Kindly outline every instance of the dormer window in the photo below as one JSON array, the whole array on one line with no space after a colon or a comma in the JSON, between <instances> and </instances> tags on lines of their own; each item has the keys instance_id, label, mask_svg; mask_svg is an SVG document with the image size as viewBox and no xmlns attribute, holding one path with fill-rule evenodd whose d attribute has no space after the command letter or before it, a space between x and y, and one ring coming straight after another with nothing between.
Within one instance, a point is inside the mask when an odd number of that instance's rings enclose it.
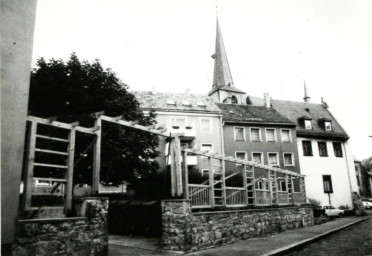
<instances>
[{"instance_id":1,"label":"dormer window","mask_svg":"<svg viewBox=\"0 0 372 256\"><path fill-rule=\"evenodd\" d=\"M312 118L306 115L299 118L300 124L301 122L304 126L306 130L307 129L311 130L312 128Z\"/></svg>"},{"instance_id":2,"label":"dormer window","mask_svg":"<svg viewBox=\"0 0 372 256\"><path fill-rule=\"evenodd\" d=\"M332 126L331 124L332 120L328 118L321 118L320 120L319 118L319 123L320 127L321 127L326 131L332 131Z\"/></svg>"},{"instance_id":3,"label":"dormer window","mask_svg":"<svg viewBox=\"0 0 372 256\"><path fill-rule=\"evenodd\" d=\"M324 126L325 124L325 130L328 131L332 131L331 122L325 121Z\"/></svg>"},{"instance_id":4,"label":"dormer window","mask_svg":"<svg viewBox=\"0 0 372 256\"><path fill-rule=\"evenodd\" d=\"M167 106L168 105L176 105L175 101L172 99L166 99Z\"/></svg>"},{"instance_id":5,"label":"dormer window","mask_svg":"<svg viewBox=\"0 0 372 256\"><path fill-rule=\"evenodd\" d=\"M183 100L181 101L182 105L187 106L191 106L191 103L190 102L186 100Z\"/></svg>"},{"instance_id":6,"label":"dormer window","mask_svg":"<svg viewBox=\"0 0 372 256\"><path fill-rule=\"evenodd\" d=\"M233 104L237 104L238 102L237 98L233 95L231 98L231 103Z\"/></svg>"}]
</instances>

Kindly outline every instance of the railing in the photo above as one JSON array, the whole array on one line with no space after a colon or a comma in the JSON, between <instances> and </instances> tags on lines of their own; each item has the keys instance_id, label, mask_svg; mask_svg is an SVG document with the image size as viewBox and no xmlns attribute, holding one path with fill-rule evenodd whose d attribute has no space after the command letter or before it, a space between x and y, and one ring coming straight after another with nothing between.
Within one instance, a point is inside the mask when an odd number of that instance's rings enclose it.
<instances>
[{"instance_id":1,"label":"railing","mask_svg":"<svg viewBox=\"0 0 372 256\"><path fill-rule=\"evenodd\" d=\"M302 204L303 202L302 203L303 199L303 196L301 192L294 192L293 195L293 204Z\"/></svg>"},{"instance_id":2,"label":"railing","mask_svg":"<svg viewBox=\"0 0 372 256\"><path fill-rule=\"evenodd\" d=\"M256 205L261 206L266 206L271 204L271 200L270 191L268 190L260 189L256 189L255 194L256 192L255 203Z\"/></svg>"},{"instance_id":3,"label":"railing","mask_svg":"<svg viewBox=\"0 0 372 256\"><path fill-rule=\"evenodd\" d=\"M278 194L278 203L279 205L288 204L289 202L288 192L284 191L279 191Z\"/></svg>"},{"instance_id":4,"label":"railing","mask_svg":"<svg viewBox=\"0 0 372 256\"><path fill-rule=\"evenodd\" d=\"M226 188L226 205L232 207L238 207L245 206L246 204L245 188L227 187Z\"/></svg>"},{"instance_id":5,"label":"railing","mask_svg":"<svg viewBox=\"0 0 372 256\"><path fill-rule=\"evenodd\" d=\"M210 187L209 185L189 184L188 186L189 190L189 194L191 201L192 208L207 208L211 207L210 196Z\"/></svg>"}]
</instances>

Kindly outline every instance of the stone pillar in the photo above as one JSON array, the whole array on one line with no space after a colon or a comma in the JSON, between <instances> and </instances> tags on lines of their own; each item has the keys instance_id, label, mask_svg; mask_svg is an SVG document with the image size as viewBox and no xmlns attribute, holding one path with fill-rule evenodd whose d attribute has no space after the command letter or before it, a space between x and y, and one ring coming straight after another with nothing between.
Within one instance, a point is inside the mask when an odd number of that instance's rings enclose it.
<instances>
[{"instance_id":1,"label":"stone pillar","mask_svg":"<svg viewBox=\"0 0 372 256\"><path fill-rule=\"evenodd\" d=\"M173 200L162 200L161 206L162 208L162 243L163 249L167 250L180 251L186 251L190 249L190 245L189 238L187 234L187 230L188 224L191 220L191 209L189 200L181 199L175 199Z\"/></svg>"}]
</instances>

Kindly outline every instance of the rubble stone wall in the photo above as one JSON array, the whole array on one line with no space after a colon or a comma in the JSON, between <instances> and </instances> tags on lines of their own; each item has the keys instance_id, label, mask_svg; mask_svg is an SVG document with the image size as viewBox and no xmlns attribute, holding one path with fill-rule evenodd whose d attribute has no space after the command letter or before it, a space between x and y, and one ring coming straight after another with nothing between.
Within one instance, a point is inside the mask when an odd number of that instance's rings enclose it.
<instances>
[{"instance_id":1,"label":"rubble stone wall","mask_svg":"<svg viewBox=\"0 0 372 256\"><path fill-rule=\"evenodd\" d=\"M12 249L12 256L53 255L68 255L103 256L108 254L107 212L108 208L108 198L99 198L85 197L75 199L74 204L77 217L65 218L31 219L18 220L16 239Z\"/></svg>"},{"instance_id":2,"label":"rubble stone wall","mask_svg":"<svg viewBox=\"0 0 372 256\"><path fill-rule=\"evenodd\" d=\"M291 229L314 225L314 220L312 208L306 206L296 207L298 206L280 208L240 210L205 212L192 213L189 200L168 200L162 202L162 223L163 227L162 236L162 241L163 249L177 251L194 251L235 242L253 237L264 236L268 234L281 232L287 229Z\"/></svg>"}]
</instances>

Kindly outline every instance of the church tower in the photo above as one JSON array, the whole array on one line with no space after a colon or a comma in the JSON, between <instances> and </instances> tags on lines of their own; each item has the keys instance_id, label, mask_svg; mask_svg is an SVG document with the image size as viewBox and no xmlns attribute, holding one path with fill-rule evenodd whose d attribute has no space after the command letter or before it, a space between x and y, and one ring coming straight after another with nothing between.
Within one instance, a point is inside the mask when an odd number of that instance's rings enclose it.
<instances>
[{"instance_id":1,"label":"church tower","mask_svg":"<svg viewBox=\"0 0 372 256\"><path fill-rule=\"evenodd\" d=\"M208 94L208 96L212 97L215 102L218 103L242 104L246 104L246 93L236 88L234 85L228 61L223 41L222 35L219 24L218 17L217 19L216 34L216 38L215 53L211 56L214 60L214 69L212 90Z\"/></svg>"}]
</instances>

